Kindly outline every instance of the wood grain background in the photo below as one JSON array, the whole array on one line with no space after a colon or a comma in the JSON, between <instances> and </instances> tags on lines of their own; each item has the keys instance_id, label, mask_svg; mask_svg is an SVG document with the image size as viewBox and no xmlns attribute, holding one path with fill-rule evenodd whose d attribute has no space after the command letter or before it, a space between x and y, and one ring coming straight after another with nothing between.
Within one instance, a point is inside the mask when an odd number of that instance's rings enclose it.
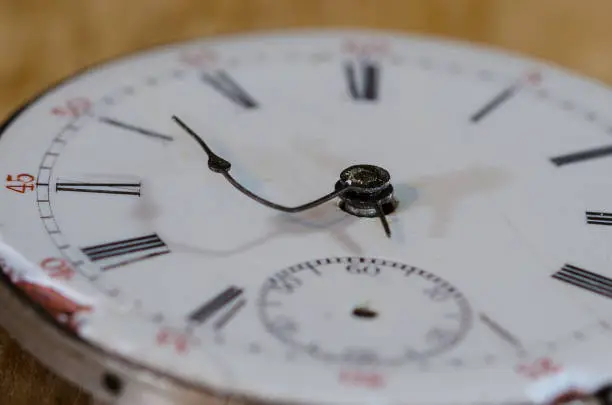
<instances>
[{"instance_id":1,"label":"wood grain background","mask_svg":"<svg viewBox=\"0 0 612 405\"><path fill-rule=\"evenodd\" d=\"M447 36L497 46L547 60L612 84L612 1L607 0L53 0L0 0L0 117L4 117L34 93L85 65L149 46L203 35L275 28L326 26L385 28ZM52 375L25 353L0 328L0 405L86 405L89 398L76 387Z\"/></svg>"}]
</instances>

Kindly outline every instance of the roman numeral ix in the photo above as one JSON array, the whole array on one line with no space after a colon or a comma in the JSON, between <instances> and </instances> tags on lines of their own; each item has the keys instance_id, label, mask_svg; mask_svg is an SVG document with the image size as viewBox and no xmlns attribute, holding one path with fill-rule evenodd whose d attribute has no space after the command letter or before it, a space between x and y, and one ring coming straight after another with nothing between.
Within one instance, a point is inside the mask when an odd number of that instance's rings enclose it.
<instances>
[{"instance_id":1,"label":"roman numeral ix","mask_svg":"<svg viewBox=\"0 0 612 405\"><path fill-rule=\"evenodd\" d=\"M345 72L349 93L352 98L356 100L362 100L375 101L379 98L380 69L374 62L366 61L362 61L360 62L347 62L345 65Z\"/></svg>"},{"instance_id":2,"label":"roman numeral ix","mask_svg":"<svg viewBox=\"0 0 612 405\"><path fill-rule=\"evenodd\" d=\"M157 234L151 234L149 235L127 239L81 248L82 252L93 262L102 262L101 270L109 270L146 259L165 254L170 253L168 246L161 240Z\"/></svg>"},{"instance_id":3,"label":"roman numeral ix","mask_svg":"<svg viewBox=\"0 0 612 405\"><path fill-rule=\"evenodd\" d=\"M107 194L126 195L131 195L140 196L141 183L127 182L123 183L117 182L74 182L58 181L56 184L56 192L65 191L74 192Z\"/></svg>"},{"instance_id":4,"label":"roman numeral ix","mask_svg":"<svg viewBox=\"0 0 612 405\"><path fill-rule=\"evenodd\" d=\"M231 101L240 106L246 109L258 108L258 104L253 97L252 97L240 86L236 82L226 71L220 71L213 74L206 73L202 74L202 80L208 84L214 89Z\"/></svg>"},{"instance_id":5,"label":"roman numeral ix","mask_svg":"<svg viewBox=\"0 0 612 405\"><path fill-rule=\"evenodd\" d=\"M562 269L553 274L552 277L556 279L575 286L603 296L608 298L612 298L612 279L606 277L569 264L565 264Z\"/></svg>"}]
</instances>

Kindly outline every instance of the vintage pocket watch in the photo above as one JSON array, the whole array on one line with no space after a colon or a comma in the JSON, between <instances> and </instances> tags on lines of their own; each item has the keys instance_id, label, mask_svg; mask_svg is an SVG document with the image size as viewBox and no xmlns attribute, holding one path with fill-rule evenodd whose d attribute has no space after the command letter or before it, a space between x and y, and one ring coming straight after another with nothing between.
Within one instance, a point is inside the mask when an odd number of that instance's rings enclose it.
<instances>
[{"instance_id":1,"label":"vintage pocket watch","mask_svg":"<svg viewBox=\"0 0 612 405\"><path fill-rule=\"evenodd\" d=\"M85 69L31 100L6 121L0 132L1 211L0 218L0 324L51 370L85 388L99 403L118 405L184 405L226 400L272 404L445 404L610 403L608 383L612 381L612 134L612 91L603 85L540 61L455 41L389 32L347 29L286 31L213 37L146 50Z\"/></svg>"}]
</instances>

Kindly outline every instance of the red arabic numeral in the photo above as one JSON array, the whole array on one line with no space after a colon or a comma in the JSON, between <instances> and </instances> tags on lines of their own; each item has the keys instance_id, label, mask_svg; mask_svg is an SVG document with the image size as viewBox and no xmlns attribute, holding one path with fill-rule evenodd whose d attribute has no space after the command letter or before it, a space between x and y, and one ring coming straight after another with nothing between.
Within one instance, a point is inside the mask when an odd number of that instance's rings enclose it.
<instances>
[{"instance_id":1,"label":"red arabic numeral","mask_svg":"<svg viewBox=\"0 0 612 405\"><path fill-rule=\"evenodd\" d=\"M86 98L81 97L68 100L64 105L54 107L51 111L54 115L71 117L75 118L85 114L90 111L92 104L90 100Z\"/></svg>"},{"instance_id":2,"label":"red arabic numeral","mask_svg":"<svg viewBox=\"0 0 612 405\"><path fill-rule=\"evenodd\" d=\"M339 381L343 384L363 387L370 388L374 389L383 387L385 384L385 379L383 375L379 373L375 372L362 371L354 370L342 370L339 375Z\"/></svg>"},{"instance_id":3,"label":"red arabic numeral","mask_svg":"<svg viewBox=\"0 0 612 405\"><path fill-rule=\"evenodd\" d=\"M7 175L6 180L6 188L13 191L24 194L28 191L32 191L35 189L34 176L27 174L23 173L16 175Z\"/></svg>"},{"instance_id":4,"label":"red arabic numeral","mask_svg":"<svg viewBox=\"0 0 612 405\"><path fill-rule=\"evenodd\" d=\"M169 345L173 346L177 353L182 354L187 354L191 347L195 346L199 343L197 339L192 337L186 332L179 330L175 330L168 328L162 328L158 333L156 337L156 343L160 346L164 346Z\"/></svg>"},{"instance_id":5,"label":"red arabic numeral","mask_svg":"<svg viewBox=\"0 0 612 405\"><path fill-rule=\"evenodd\" d=\"M52 258L46 258L41 262L41 266L47 273L51 278L65 280L71 280L75 274L75 270L71 268L71 267L65 259L50 257Z\"/></svg>"},{"instance_id":6,"label":"red arabic numeral","mask_svg":"<svg viewBox=\"0 0 612 405\"><path fill-rule=\"evenodd\" d=\"M527 78L530 83L535 84L539 83L542 79L542 75L541 72L536 71L528 74Z\"/></svg>"},{"instance_id":7,"label":"red arabic numeral","mask_svg":"<svg viewBox=\"0 0 612 405\"><path fill-rule=\"evenodd\" d=\"M535 380L546 376L556 374L562 370L562 366L556 363L552 359L545 357L547 358L540 358L530 363L519 364L516 369L518 373L529 379Z\"/></svg>"},{"instance_id":8,"label":"red arabic numeral","mask_svg":"<svg viewBox=\"0 0 612 405\"><path fill-rule=\"evenodd\" d=\"M381 56L389 53L390 48L387 42L383 40L360 41L354 40L346 40L342 45L342 50L345 52L354 56L362 57L366 57Z\"/></svg>"},{"instance_id":9,"label":"red arabic numeral","mask_svg":"<svg viewBox=\"0 0 612 405\"><path fill-rule=\"evenodd\" d=\"M218 60L217 54L213 50L204 48L196 48L194 49L188 49L182 52L179 57L181 62L191 67L198 68L210 67L212 65Z\"/></svg>"}]
</instances>

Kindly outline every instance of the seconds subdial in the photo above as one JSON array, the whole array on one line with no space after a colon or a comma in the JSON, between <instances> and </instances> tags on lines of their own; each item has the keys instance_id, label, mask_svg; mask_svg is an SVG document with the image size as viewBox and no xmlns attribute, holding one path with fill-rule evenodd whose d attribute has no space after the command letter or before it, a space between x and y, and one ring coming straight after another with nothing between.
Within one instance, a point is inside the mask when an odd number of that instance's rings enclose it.
<instances>
[{"instance_id":1,"label":"seconds subdial","mask_svg":"<svg viewBox=\"0 0 612 405\"><path fill-rule=\"evenodd\" d=\"M321 259L300 263L277 272L265 281L261 290L258 303L260 315L267 330L275 337L291 347L307 352L312 356L323 360L356 364L400 364L410 361L422 361L453 348L466 335L471 323L471 309L465 297L454 287L436 275L406 264L375 258L353 257L338 257Z\"/></svg>"}]
</instances>

